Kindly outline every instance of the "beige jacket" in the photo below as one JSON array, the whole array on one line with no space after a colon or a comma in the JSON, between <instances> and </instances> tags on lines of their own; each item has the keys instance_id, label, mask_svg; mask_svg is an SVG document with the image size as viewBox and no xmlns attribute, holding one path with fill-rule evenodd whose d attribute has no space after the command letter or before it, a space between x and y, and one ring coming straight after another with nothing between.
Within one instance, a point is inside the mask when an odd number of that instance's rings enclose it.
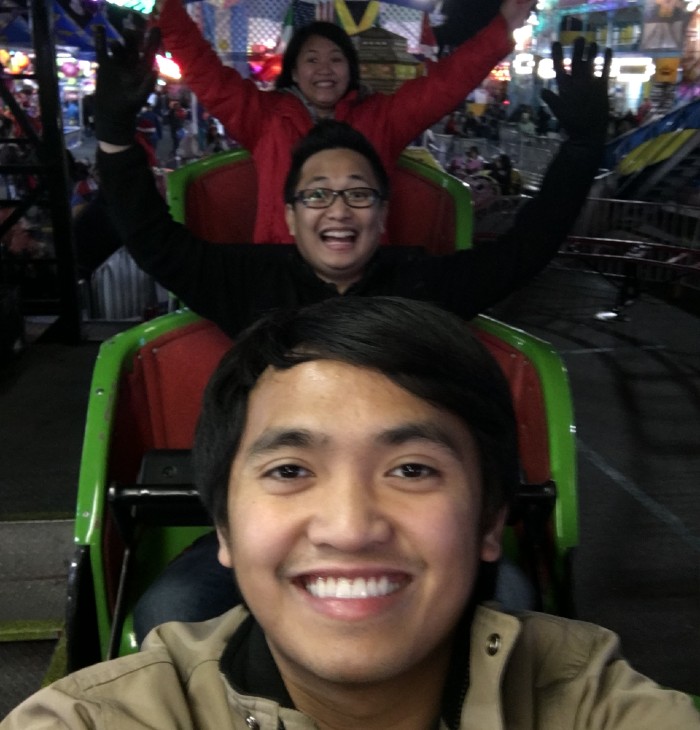
<instances>
[{"instance_id":1,"label":"beige jacket","mask_svg":"<svg viewBox=\"0 0 700 730\"><path fill-rule=\"evenodd\" d=\"M663 689L636 672L618 655L618 638L609 631L593 625L542 614L526 614L516 617L485 607L478 608L472 629L470 687L463 707L461 730L700 730L700 716L685 695ZM296 711L281 708L273 701L234 693L219 671L218 660L228 640L246 614L239 607L219 618L199 624L165 624L150 634L140 653L90 667L62 679L25 701L0 724L0 730L86 729L119 730L279 730L281 721L286 730L310 730L316 726L309 718Z\"/></svg>"}]
</instances>

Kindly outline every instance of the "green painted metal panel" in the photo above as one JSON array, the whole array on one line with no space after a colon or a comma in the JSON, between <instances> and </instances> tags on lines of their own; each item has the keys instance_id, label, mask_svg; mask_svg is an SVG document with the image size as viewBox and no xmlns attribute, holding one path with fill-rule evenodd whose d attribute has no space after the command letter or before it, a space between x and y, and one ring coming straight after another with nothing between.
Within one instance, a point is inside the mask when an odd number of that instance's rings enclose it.
<instances>
[{"instance_id":1,"label":"green painted metal panel","mask_svg":"<svg viewBox=\"0 0 700 730\"><path fill-rule=\"evenodd\" d=\"M78 484L78 492L73 543L92 546L90 552L95 591L96 606L101 647L104 656L109 640L110 613L108 605L102 553L103 530L108 482L108 465L116 402L121 374L129 365L133 356L141 346L165 333L198 320L198 316L188 310L180 310L137 326L113 337L103 343L98 353L91 383Z\"/></svg>"}]
</instances>

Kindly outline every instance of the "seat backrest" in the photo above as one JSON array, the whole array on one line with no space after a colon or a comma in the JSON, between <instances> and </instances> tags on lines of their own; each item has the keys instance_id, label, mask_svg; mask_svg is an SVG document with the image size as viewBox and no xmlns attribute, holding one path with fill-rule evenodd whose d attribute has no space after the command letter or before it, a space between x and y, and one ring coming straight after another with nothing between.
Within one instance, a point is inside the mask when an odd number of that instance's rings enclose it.
<instances>
[{"instance_id":1,"label":"seat backrest","mask_svg":"<svg viewBox=\"0 0 700 730\"><path fill-rule=\"evenodd\" d=\"M543 483L552 478L547 426L547 414L539 374L528 357L511 344L484 330L476 328L477 335L496 360L504 373L510 386L518 428L518 442L521 470L526 481L530 483Z\"/></svg>"},{"instance_id":2,"label":"seat backrest","mask_svg":"<svg viewBox=\"0 0 700 730\"><path fill-rule=\"evenodd\" d=\"M209 378L222 356L232 346L232 341L211 323L202 320L164 334L141 348L135 358L133 367L125 379L122 396L134 400L126 391L131 391L141 406L141 429L145 439L155 449L186 449L191 447L203 392ZM541 483L552 477L548 444L547 413L538 372L528 356L498 335L476 326L475 332L500 365L510 385L518 424L519 442L522 468L528 482Z\"/></svg>"},{"instance_id":3,"label":"seat backrest","mask_svg":"<svg viewBox=\"0 0 700 730\"><path fill-rule=\"evenodd\" d=\"M164 334L143 346L136 357L135 365L128 377L129 385L145 395L143 405L148 414L148 424L154 449L189 449L192 445L203 392L210 377L224 354L232 346L232 340L209 322L203 320Z\"/></svg>"},{"instance_id":4,"label":"seat backrest","mask_svg":"<svg viewBox=\"0 0 700 730\"><path fill-rule=\"evenodd\" d=\"M177 222L186 223L192 232L203 239L217 243L244 243L252 241L257 205L257 178L254 162L246 150L233 150L216 154L184 166L169 173L167 179L167 195L171 213Z\"/></svg>"},{"instance_id":5,"label":"seat backrest","mask_svg":"<svg viewBox=\"0 0 700 730\"><path fill-rule=\"evenodd\" d=\"M254 164L248 152L244 150L223 152L187 165L169 173L167 181L168 199L173 217L188 226L195 234L207 240L220 243L242 243L251 242L256 212L257 180ZM470 247L472 237L470 187L440 169L416 157L404 154L391 181L392 191L386 238L390 244L423 246L433 253L447 253L455 249Z\"/></svg>"}]
</instances>

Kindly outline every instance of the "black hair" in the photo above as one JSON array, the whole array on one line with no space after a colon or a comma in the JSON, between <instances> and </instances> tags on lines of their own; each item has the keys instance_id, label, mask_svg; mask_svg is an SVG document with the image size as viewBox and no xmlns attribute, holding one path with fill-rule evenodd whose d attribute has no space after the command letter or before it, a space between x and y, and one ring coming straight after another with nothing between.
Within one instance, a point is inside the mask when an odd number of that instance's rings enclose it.
<instances>
[{"instance_id":1,"label":"black hair","mask_svg":"<svg viewBox=\"0 0 700 730\"><path fill-rule=\"evenodd\" d=\"M349 82L347 91L358 90L360 83L360 69L357 51L349 35L339 26L333 23L324 21L315 21L297 29L290 40L283 56L282 69L274 84L278 90L295 86L293 75L302 48L309 38L316 36L323 37L335 44L341 51L348 62L349 70Z\"/></svg>"},{"instance_id":2,"label":"black hair","mask_svg":"<svg viewBox=\"0 0 700 730\"><path fill-rule=\"evenodd\" d=\"M389 179L385 168L378 154L373 146L364 135L346 123L330 119L325 119L319 121L306 135L297 142L292 151L290 167L284 184L284 199L286 203L293 204L296 190L301 174L302 167L311 156L328 149L346 149L356 152L366 158L370 165L376 179L381 199L386 200L389 196Z\"/></svg>"},{"instance_id":3,"label":"black hair","mask_svg":"<svg viewBox=\"0 0 700 730\"><path fill-rule=\"evenodd\" d=\"M332 360L375 370L415 396L458 416L471 432L478 449L482 480L482 529L488 529L501 507L509 503L519 480L516 425L509 388L499 366L463 320L428 303L392 297L365 297L341 296L305 308L275 311L246 330L221 362L206 389L194 444L194 462L200 496L216 525L226 531L229 475L246 424L248 397L266 368L285 370L312 360Z\"/></svg>"}]
</instances>

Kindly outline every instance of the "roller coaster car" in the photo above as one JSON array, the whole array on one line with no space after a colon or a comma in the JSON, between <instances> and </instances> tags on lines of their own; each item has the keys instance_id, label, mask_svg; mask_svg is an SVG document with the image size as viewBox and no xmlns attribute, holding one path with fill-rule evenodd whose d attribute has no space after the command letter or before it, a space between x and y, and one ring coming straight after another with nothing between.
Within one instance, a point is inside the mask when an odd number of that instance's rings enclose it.
<instances>
[{"instance_id":1,"label":"roller coaster car","mask_svg":"<svg viewBox=\"0 0 700 730\"><path fill-rule=\"evenodd\" d=\"M75 530L75 553L69 576L66 635L69 671L137 649L132 628L132 609L141 593L172 559L198 536L212 529L194 490L189 457L203 389L221 357L233 343L212 324L185 310L179 310L115 336L101 345L92 380L80 473ZM559 356L544 342L482 315L472 322L478 335L499 362L511 386L517 416L523 483L505 540L505 553L519 563L533 582L543 610L570 615L570 556L578 540L575 458L571 398L567 377ZM248 188L232 195L229 186L250 184L247 153L228 152L178 170L170 184L174 214L207 238L222 241L247 240L247 229L239 229L237 240L230 227L240 221L228 211L254 208L255 190ZM468 188L443 172L405 158L393 187L392 205L430 222L441 231L440 237L418 238L395 217L402 243L427 243L432 251L471 243L471 217ZM205 211L226 210L226 220L218 222Z\"/></svg>"}]
</instances>

